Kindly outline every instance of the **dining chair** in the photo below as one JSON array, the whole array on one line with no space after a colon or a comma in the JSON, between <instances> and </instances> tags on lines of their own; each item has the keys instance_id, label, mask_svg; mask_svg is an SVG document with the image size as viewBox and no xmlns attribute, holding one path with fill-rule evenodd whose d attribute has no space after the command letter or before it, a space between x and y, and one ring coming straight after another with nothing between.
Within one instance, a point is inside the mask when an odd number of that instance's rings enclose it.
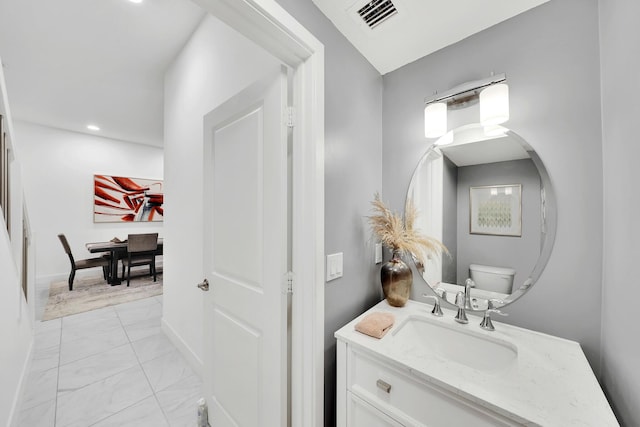
<instances>
[{"instance_id":1,"label":"dining chair","mask_svg":"<svg viewBox=\"0 0 640 427\"><path fill-rule=\"evenodd\" d=\"M149 274L153 276L153 280L156 281L156 272L155 259L157 251L158 233L146 233L144 234L129 234L127 241L127 257L122 259L122 274L124 278L125 267L127 270L127 286L130 286L130 274L132 266L138 266L149 265Z\"/></svg>"},{"instance_id":2,"label":"dining chair","mask_svg":"<svg viewBox=\"0 0 640 427\"><path fill-rule=\"evenodd\" d=\"M67 239L64 234L59 234L58 237L65 251L69 258L71 265L71 270L68 281L70 291L72 291L76 271L82 269L102 267L104 280L107 280L109 272L109 265L110 261L109 256L105 256L79 260L75 260L73 256Z\"/></svg>"}]
</instances>

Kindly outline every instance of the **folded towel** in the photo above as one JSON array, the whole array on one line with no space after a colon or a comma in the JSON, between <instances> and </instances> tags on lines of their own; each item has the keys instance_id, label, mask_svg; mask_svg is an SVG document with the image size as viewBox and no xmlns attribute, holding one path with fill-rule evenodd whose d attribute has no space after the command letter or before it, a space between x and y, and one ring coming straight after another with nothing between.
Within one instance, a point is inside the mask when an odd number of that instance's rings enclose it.
<instances>
[{"instance_id":1,"label":"folded towel","mask_svg":"<svg viewBox=\"0 0 640 427\"><path fill-rule=\"evenodd\" d=\"M375 312L367 315L359 322L355 325L355 329L360 332L379 339L383 337L393 325L395 318L393 314L384 312Z\"/></svg>"}]
</instances>

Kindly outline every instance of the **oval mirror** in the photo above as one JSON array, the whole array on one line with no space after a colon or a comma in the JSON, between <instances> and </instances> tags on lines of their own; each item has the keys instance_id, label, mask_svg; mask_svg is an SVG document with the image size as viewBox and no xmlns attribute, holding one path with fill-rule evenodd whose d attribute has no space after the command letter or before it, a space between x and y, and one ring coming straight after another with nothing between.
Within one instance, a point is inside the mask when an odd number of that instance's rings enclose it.
<instances>
[{"instance_id":1,"label":"oval mirror","mask_svg":"<svg viewBox=\"0 0 640 427\"><path fill-rule=\"evenodd\" d=\"M489 132L478 123L458 128L436 141L421 158L412 177L407 196L407 203L413 203L418 213L414 226L428 236L438 238L448 249L450 253L432 257L423 265L416 261L417 269L424 280L444 300L453 305L457 291L464 291L464 284L469 277L473 280L469 309L473 311L487 310L489 299L495 299L494 306L499 307L514 301L521 296L536 282L548 261L555 237L556 221L556 205L548 174L541 160L531 146L514 132L503 127L495 127Z\"/></svg>"}]
</instances>

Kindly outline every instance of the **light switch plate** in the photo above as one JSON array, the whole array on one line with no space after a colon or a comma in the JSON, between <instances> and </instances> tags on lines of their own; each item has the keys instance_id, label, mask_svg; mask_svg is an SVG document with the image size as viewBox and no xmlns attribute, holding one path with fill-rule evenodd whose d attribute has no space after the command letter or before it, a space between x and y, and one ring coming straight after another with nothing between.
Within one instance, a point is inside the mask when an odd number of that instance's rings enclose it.
<instances>
[{"instance_id":1,"label":"light switch plate","mask_svg":"<svg viewBox=\"0 0 640 427\"><path fill-rule=\"evenodd\" d=\"M378 264L382 262L383 261L383 257L382 244L380 243L376 243L375 246L375 253L374 260L375 264Z\"/></svg>"},{"instance_id":2,"label":"light switch plate","mask_svg":"<svg viewBox=\"0 0 640 427\"><path fill-rule=\"evenodd\" d=\"M343 252L339 253L327 255L326 260L326 280L327 282L338 278L343 276Z\"/></svg>"}]
</instances>

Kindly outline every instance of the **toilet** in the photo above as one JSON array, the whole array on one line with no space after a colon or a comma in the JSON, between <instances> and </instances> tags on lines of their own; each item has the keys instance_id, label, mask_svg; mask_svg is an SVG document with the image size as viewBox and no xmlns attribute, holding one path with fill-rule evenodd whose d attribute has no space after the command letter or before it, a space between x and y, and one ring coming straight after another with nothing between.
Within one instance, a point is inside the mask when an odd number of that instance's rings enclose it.
<instances>
[{"instance_id":1,"label":"toilet","mask_svg":"<svg viewBox=\"0 0 640 427\"><path fill-rule=\"evenodd\" d=\"M469 267L470 278L474 281L476 288L504 294L511 294L514 278L516 271L511 268L495 267L476 264L471 264Z\"/></svg>"}]
</instances>

